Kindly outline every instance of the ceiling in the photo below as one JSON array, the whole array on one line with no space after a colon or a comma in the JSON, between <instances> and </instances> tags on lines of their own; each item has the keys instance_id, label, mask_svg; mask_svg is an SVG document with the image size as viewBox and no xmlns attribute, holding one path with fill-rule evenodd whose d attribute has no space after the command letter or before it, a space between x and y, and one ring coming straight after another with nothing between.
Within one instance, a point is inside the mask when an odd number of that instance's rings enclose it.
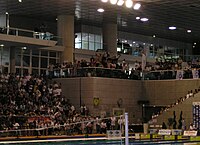
<instances>
[{"instance_id":1,"label":"ceiling","mask_svg":"<svg viewBox=\"0 0 200 145\"><path fill-rule=\"evenodd\" d=\"M118 23L118 29L121 30L134 33L147 35L151 36L155 35L160 38L164 38L188 42L196 42L200 41L200 0L138 0L136 1L140 1L142 5L141 9L137 11L132 9L129 9L125 7L121 7L107 3L102 3L101 0L23 0L23 2L19 3L18 0L0 0L0 14L5 14L6 10L11 15L15 15L31 17L49 20L56 20L57 15L66 14L74 14L78 22L89 23L95 25L102 25L105 21ZM148 22L142 22L135 19L137 16L150 18ZM104 13L96 12L99 7L106 9ZM172 31L167 28L172 25L177 27L177 30ZM193 33L186 33L187 29L191 29ZM132 0L135 2L136 0Z\"/></svg>"}]
</instances>

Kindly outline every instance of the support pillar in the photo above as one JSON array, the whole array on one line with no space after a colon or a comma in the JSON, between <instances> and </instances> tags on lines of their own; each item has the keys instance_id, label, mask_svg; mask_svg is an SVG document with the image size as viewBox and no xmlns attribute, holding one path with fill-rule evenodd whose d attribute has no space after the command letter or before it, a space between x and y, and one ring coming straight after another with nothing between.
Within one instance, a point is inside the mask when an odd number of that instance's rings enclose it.
<instances>
[{"instance_id":1,"label":"support pillar","mask_svg":"<svg viewBox=\"0 0 200 145\"><path fill-rule=\"evenodd\" d=\"M117 24L113 23L106 23L108 24L104 24L103 27L103 39L104 49L110 53L112 57L113 56L117 54Z\"/></svg>"},{"instance_id":2,"label":"support pillar","mask_svg":"<svg viewBox=\"0 0 200 145\"><path fill-rule=\"evenodd\" d=\"M58 15L58 20L57 24L58 28L58 36L62 38L62 45L64 46L64 50L61 55L61 61L66 61L73 62L74 58L73 59L74 55L74 16L72 15L60 15L59 17Z\"/></svg>"},{"instance_id":3,"label":"support pillar","mask_svg":"<svg viewBox=\"0 0 200 145\"><path fill-rule=\"evenodd\" d=\"M10 47L10 73L16 73L16 67L15 69L16 59L15 57L16 49L15 47Z\"/></svg>"}]
</instances>

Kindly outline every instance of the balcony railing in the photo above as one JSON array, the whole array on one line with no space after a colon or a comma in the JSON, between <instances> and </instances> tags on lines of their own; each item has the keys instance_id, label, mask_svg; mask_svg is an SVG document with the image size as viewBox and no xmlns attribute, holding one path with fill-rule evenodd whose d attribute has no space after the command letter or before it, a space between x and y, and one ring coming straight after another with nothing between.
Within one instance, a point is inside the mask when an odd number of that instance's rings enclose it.
<instances>
[{"instance_id":1,"label":"balcony railing","mask_svg":"<svg viewBox=\"0 0 200 145\"><path fill-rule=\"evenodd\" d=\"M54 69L54 71L52 72L47 71L47 75L51 77L58 78L63 77L61 78L78 77L99 77L114 78L123 79L142 80L163 80L176 79L177 70L159 70L155 71L143 72L139 70L131 71L125 71L121 69L113 69L97 67L84 67L82 68L76 69L72 68L62 69ZM193 79L193 77L192 70L183 70L183 78L181 79Z\"/></svg>"},{"instance_id":2,"label":"balcony railing","mask_svg":"<svg viewBox=\"0 0 200 145\"><path fill-rule=\"evenodd\" d=\"M0 33L3 34L11 35L20 36L34 38L43 40L47 40L58 41L56 42L60 45L62 45L62 38L54 35L55 34L53 34L49 32L38 32L30 30L18 28L8 27L2 27L4 28L0 28Z\"/></svg>"}]
</instances>

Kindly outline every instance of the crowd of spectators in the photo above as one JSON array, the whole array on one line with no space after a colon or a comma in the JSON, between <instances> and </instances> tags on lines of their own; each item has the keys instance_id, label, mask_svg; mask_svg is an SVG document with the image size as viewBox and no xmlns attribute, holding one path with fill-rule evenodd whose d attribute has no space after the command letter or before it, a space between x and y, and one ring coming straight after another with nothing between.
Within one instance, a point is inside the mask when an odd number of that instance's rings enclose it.
<instances>
[{"instance_id":1,"label":"crowd of spectators","mask_svg":"<svg viewBox=\"0 0 200 145\"><path fill-rule=\"evenodd\" d=\"M79 61L75 60L72 64L72 62L65 61L61 64L50 64L48 67L48 75L51 77L86 77L90 76L99 77L109 77L113 78L132 79L136 80L145 79L159 80L160 79L175 79L176 77L176 71L179 70L183 70L184 72L184 78L192 78L192 70L200 68L200 63L198 59L194 59L187 61L182 60L184 59L179 58L175 60L155 59L155 62L147 62L145 67L142 71L142 65L141 61L137 61L137 60L132 64L131 65L124 59L119 61L120 55L118 55L111 57L109 53L108 52L104 52L102 53L96 53L96 55L91 57L89 61L87 61L83 59Z\"/></svg>"},{"instance_id":2,"label":"crowd of spectators","mask_svg":"<svg viewBox=\"0 0 200 145\"><path fill-rule=\"evenodd\" d=\"M83 77L90 76L107 77L111 77L128 78L129 74L129 63L127 63L125 59L124 59L120 64L118 60L120 56L121 55L113 56L115 57L110 57L109 53L105 52L106 53L96 53L95 57L91 56L90 61L87 61L83 59L79 61L75 60L72 64L72 62L64 61L63 63L59 64L50 64L48 67L48 76L49 74L50 78L55 77L74 77L78 76ZM112 72L115 71L115 74Z\"/></svg>"},{"instance_id":3,"label":"crowd of spectators","mask_svg":"<svg viewBox=\"0 0 200 145\"><path fill-rule=\"evenodd\" d=\"M0 74L0 136L6 135L59 135L63 134L66 135L96 133L106 133L106 130L109 129L117 124L117 118L113 117L104 118L104 119L98 116L91 116L88 109L86 105L83 104L80 108L76 109L74 105L71 104L69 100L65 98L62 93L61 84L54 81L41 76L33 76L28 74L23 76L16 75L12 74Z\"/></svg>"},{"instance_id":4,"label":"crowd of spectators","mask_svg":"<svg viewBox=\"0 0 200 145\"><path fill-rule=\"evenodd\" d=\"M64 134L71 135L75 133L77 134L92 133L106 133L107 129L119 128L119 124L123 122L123 121L114 117L110 117L102 120L99 116L91 116L87 107L84 105L77 109L71 104L69 100L65 98L62 93L61 84L58 83L44 76L31 75L27 74L28 75L21 76L14 74L0 74L0 127L1 133L6 133L3 131L15 130L19 130L26 129L25 135L41 135ZM117 60L120 57L110 58L108 53L98 54L95 58L91 58L89 64L86 60L78 61L73 64L69 62L66 62L62 64L57 66L59 69L59 74L63 75L65 68L69 69L73 68L72 71L74 75L77 75L77 68L92 67L103 67L111 69L116 69L120 68L128 77L133 73L139 73L141 70L141 63L136 61L134 65L134 69L132 73L128 74L125 70L128 68L128 64L124 59L120 65ZM191 91L184 97L179 98L176 102L170 105L159 112L156 116L163 113L165 111L182 102L192 96L196 93L200 91L200 89L196 89L194 93ZM49 68L49 72L50 78L54 76L54 71L56 66L52 65ZM166 66L165 63L161 63L161 65L159 61L156 61L155 65L160 66L156 69L163 67L161 66ZM191 63L190 68L194 66L200 66L196 63ZM35 129L42 129L36 131ZM179 64L178 67L182 67ZM33 129L35 131L30 131ZM181 62L180 60L177 62Z\"/></svg>"}]
</instances>

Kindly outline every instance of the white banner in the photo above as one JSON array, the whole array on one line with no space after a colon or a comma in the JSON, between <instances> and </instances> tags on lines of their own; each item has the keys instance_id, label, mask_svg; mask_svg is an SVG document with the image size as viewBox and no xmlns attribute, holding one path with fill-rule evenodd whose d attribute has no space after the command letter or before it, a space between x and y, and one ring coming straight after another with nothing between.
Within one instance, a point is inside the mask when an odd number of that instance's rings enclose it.
<instances>
[{"instance_id":1,"label":"white banner","mask_svg":"<svg viewBox=\"0 0 200 145\"><path fill-rule=\"evenodd\" d=\"M183 79L183 70L177 70L176 77L176 79L181 80Z\"/></svg>"},{"instance_id":2,"label":"white banner","mask_svg":"<svg viewBox=\"0 0 200 145\"><path fill-rule=\"evenodd\" d=\"M187 136L197 136L197 131L184 131L184 134L182 135Z\"/></svg>"},{"instance_id":3,"label":"white banner","mask_svg":"<svg viewBox=\"0 0 200 145\"><path fill-rule=\"evenodd\" d=\"M161 135L171 135L171 130L163 129L161 130L159 130L158 134Z\"/></svg>"},{"instance_id":4,"label":"white banner","mask_svg":"<svg viewBox=\"0 0 200 145\"><path fill-rule=\"evenodd\" d=\"M200 106L200 102L193 102L193 105L196 106L196 105Z\"/></svg>"},{"instance_id":5,"label":"white banner","mask_svg":"<svg viewBox=\"0 0 200 145\"><path fill-rule=\"evenodd\" d=\"M199 77L199 71L197 70L192 70L193 79L198 79Z\"/></svg>"}]
</instances>

